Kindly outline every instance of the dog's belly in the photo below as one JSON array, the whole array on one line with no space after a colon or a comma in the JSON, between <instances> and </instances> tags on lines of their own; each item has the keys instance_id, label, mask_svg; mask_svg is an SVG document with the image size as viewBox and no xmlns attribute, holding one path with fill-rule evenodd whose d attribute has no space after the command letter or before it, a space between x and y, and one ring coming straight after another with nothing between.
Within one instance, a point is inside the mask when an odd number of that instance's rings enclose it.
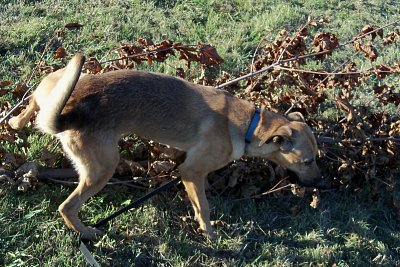
<instances>
[{"instance_id":1,"label":"dog's belly","mask_svg":"<svg viewBox=\"0 0 400 267\"><path fill-rule=\"evenodd\" d=\"M133 133L137 135L146 139L155 141L159 143L173 147L178 149L182 151L186 151L195 144L199 137L199 131L193 127L189 127L183 130L181 125L174 125L172 124L167 126L163 124L154 124L153 127L143 127L143 124L138 126L133 125L128 129L124 129L123 133ZM173 126L177 126L174 129Z\"/></svg>"}]
</instances>

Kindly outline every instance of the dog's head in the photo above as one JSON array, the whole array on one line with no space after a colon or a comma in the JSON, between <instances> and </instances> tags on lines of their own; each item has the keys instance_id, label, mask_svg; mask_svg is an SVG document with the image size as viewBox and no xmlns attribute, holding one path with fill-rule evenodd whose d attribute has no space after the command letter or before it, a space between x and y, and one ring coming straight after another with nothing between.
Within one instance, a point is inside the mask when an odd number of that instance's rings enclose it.
<instances>
[{"instance_id":1,"label":"dog's head","mask_svg":"<svg viewBox=\"0 0 400 267\"><path fill-rule=\"evenodd\" d=\"M298 112L291 113L285 118L264 110L260 123L255 135L255 143L251 149L258 156L264 157L272 161L295 174L297 180L302 184L309 186L315 186L319 187L323 186L323 181L321 177L320 171L316 163L316 155L318 151L316 140L309 126L304 121L302 114Z\"/></svg>"}]
</instances>

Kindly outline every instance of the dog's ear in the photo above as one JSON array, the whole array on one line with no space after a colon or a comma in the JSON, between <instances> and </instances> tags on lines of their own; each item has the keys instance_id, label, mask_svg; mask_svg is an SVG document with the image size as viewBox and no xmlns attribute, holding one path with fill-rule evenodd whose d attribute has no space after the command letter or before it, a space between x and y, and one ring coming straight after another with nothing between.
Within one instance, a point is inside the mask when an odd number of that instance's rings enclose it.
<instances>
[{"instance_id":1,"label":"dog's ear","mask_svg":"<svg viewBox=\"0 0 400 267\"><path fill-rule=\"evenodd\" d=\"M292 121L305 122L303 115L299 112L292 112L287 115L288 120Z\"/></svg>"},{"instance_id":2,"label":"dog's ear","mask_svg":"<svg viewBox=\"0 0 400 267\"><path fill-rule=\"evenodd\" d=\"M272 143L276 145L283 151L289 151L293 149L292 134L293 134L292 130L289 126L285 125L277 129L273 134L273 136L267 139L260 142L260 146L264 144L265 143Z\"/></svg>"}]
</instances>

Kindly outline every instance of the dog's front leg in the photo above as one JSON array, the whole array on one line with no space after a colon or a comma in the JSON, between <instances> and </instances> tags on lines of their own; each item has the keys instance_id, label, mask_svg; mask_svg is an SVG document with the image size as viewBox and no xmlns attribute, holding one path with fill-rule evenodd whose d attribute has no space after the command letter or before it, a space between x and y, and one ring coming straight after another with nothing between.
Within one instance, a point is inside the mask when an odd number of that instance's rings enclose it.
<instances>
[{"instance_id":1,"label":"dog's front leg","mask_svg":"<svg viewBox=\"0 0 400 267\"><path fill-rule=\"evenodd\" d=\"M214 238L215 236L210 221L210 214L209 205L206 197L205 190L205 179L208 173L195 172L188 170L183 167L180 167L180 171L184 185L195 212L195 217L199 223L199 228L203 235L209 238Z\"/></svg>"},{"instance_id":2,"label":"dog's front leg","mask_svg":"<svg viewBox=\"0 0 400 267\"><path fill-rule=\"evenodd\" d=\"M214 171L228 164L231 160L232 148L228 133L227 129L220 127L216 136L215 132L215 128L210 128L210 131L203 134L198 140L198 144L187 151L185 160L179 167L179 169L184 185L194 209L196 218L200 224L200 229L205 237L214 238L215 236L210 220L210 211L205 192L205 180L209 172Z\"/></svg>"}]
</instances>

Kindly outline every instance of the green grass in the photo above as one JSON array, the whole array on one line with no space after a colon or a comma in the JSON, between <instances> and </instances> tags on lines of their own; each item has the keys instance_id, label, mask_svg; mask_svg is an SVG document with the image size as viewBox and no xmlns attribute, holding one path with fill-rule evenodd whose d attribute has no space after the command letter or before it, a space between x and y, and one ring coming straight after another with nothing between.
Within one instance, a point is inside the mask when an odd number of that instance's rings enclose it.
<instances>
[{"instance_id":1,"label":"green grass","mask_svg":"<svg viewBox=\"0 0 400 267\"><path fill-rule=\"evenodd\" d=\"M335 263L339 266L369 266L373 265L394 266L400 263L399 228L398 220L385 203L378 202L370 203L364 202L364 197L344 192L322 194L322 204L315 210L307 206L303 200L289 196L277 199L272 197L261 200L236 200L211 197L212 217L223 221L225 225L217 226L218 239L212 242L206 241L196 233L196 223L191 219L184 221L181 218L192 214L190 206L176 197L175 193L164 194L156 197L139 208L122 215L102 229L107 233L102 239L89 246L95 257L102 265L127 266L140 262L147 266L151 264L169 266L197 266L225 264L229 266L252 266L291 265L308 266L312 265L331 266ZM77 248L77 239L64 225L57 211L57 206L67 195L72 188L43 184L37 190L21 195L3 185L0 190L0 222L2 226L0 233L0 264L8 266L57 266L84 265L84 259ZM94 223L122 206L124 201L140 196L140 192L119 186L108 186L97 196L92 199L82 210L82 216L87 223ZM289 209L298 204L299 212L294 216Z\"/></svg>"},{"instance_id":2,"label":"green grass","mask_svg":"<svg viewBox=\"0 0 400 267\"><path fill-rule=\"evenodd\" d=\"M213 220L222 220L225 225L217 227L218 239L212 242L206 241L196 233L197 224L193 220L191 207L172 193L157 196L141 208L124 214L103 229L107 235L89 247L102 266L317 266L393 266L400 265L400 236L399 215L383 200L366 203L367 195L345 191L322 194L321 206L315 210L309 207L304 200L288 196L258 200L235 201L234 196L210 196ZM287 1L219 1L215 0L165 1L113 0L103 1L89 0L84 2L76 0L64 1L10 1L0 0L0 80L27 81L39 59L45 45L54 35L55 30L70 22L79 22L85 26L79 31L66 31L66 37L51 45L45 59L48 64L62 64L52 58L53 52L62 44L71 56L77 52L95 56L101 60L115 58L113 51L121 42L132 43L140 37L150 38L157 42L165 38L191 45L200 42L214 44L225 61L215 72L238 72L249 66L256 46L264 36L271 42L282 27L292 32L306 22L308 16L329 18L332 22L317 30L332 31L344 42L360 32L365 24L383 25L398 18L399 1L364 0L358 1L291 0ZM16 193L16 189L0 182L0 266L85 266L84 258L77 249L76 236L66 228L57 211L58 206L74 188L44 182L26 193ZM89 201L82 210L83 220L90 225L122 206L126 200L138 197L145 192L120 186L107 186L100 194ZM28 160L44 163L40 156L44 147L60 154L56 141L31 130L27 138L22 132L14 144L0 142L0 152L22 153ZM176 67L186 66L184 62L172 57L166 64L141 65L136 68L173 74ZM321 64L327 70L336 69L335 59L353 58L353 49L336 51L331 59ZM392 63L400 60L398 45L379 52L385 55L378 62ZM355 93L357 102L370 98L373 81ZM338 112L332 104L323 111L324 117L336 116ZM358 56L355 60L364 70L371 67L370 63ZM200 67L194 64L189 72L190 78L199 77ZM396 89L400 80L391 76L390 82ZM297 205L300 210L295 216L289 210ZM0 102L12 99L9 94L0 98ZM186 222L180 218L191 215ZM392 111L399 111L398 107L390 107ZM30 143L25 148L24 141Z\"/></svg>"}]
</instances>

